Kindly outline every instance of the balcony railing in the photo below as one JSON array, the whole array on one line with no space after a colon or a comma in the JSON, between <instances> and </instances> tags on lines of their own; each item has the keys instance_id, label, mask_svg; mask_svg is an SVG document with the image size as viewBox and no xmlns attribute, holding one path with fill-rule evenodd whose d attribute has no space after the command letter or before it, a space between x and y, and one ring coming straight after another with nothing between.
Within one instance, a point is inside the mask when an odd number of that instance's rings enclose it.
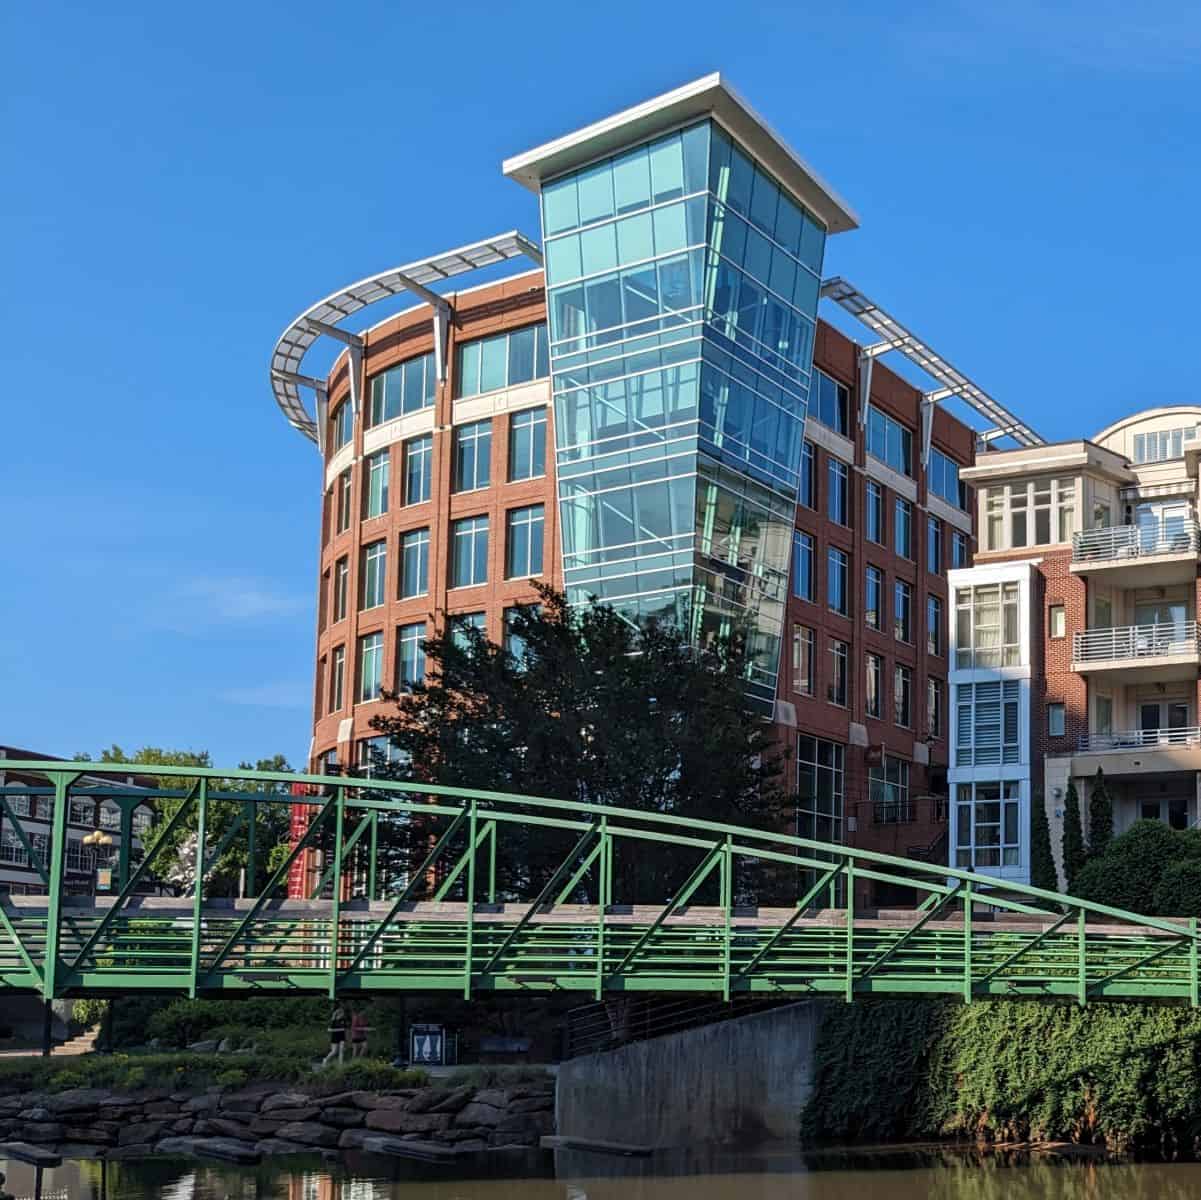
<instances>
[{"instance_id":1,"label":"balcony railing","mask_svg":"<svg viewBox=\"0 0 1201 1200\"><path fill-rule=\"evenodd\" d=\"M1193 517L1170 517L1160 521L1095 529L1077 533L1073 537L1073 563L1133 558L1176 553L1197 553L1201 544L1198 523Z\"/></svg>"},{"instance_id":2,"label":"balcony railing","mask_svg":"<svg viewBox=\"0 0 1201 1200\"><path fill-rule=\"evenodd\" d=\"M1083 752L1132 749L1166 748L1190 745L1201 745L1201 727L1170 727L1086 734L1079 737L1079 750Z\"/></svg>"},{"instance_id":3,"label":"balcony railing","mask_svg":"<svg viewBox=\"0 0 1201 1200\"><path fill-rule=\"evenodd\" d=\"M1073 662L1102 662L1138 658L1150 658L1197 654L1196 621L1180 621L1094 629L1075 633L1073 647Z\"/></svg>"}]
</instances>

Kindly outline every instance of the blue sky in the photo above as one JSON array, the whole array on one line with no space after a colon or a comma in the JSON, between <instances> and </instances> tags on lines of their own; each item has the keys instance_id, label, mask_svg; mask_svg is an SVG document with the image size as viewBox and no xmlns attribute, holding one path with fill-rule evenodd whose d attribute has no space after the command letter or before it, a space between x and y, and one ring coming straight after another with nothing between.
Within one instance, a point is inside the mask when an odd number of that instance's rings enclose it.
<instances>
[{"instance_id":1,"label":"blue sky","mask_svg":"<svg viewBox=\"0 0 1201 1200\"><path fill-rule=\"evenodd\" d=\"M54 753L146 744L209 749L220 764L282 752L298 763L308 748L320 476L315 448L287 427L272 402L266 369L273 340L294 314L339 284L512 227L538 234L534 199L499 174L501 158L718 68L859 211L862 230L831 240L825 273L847 275L1051 439L1089 433L1135 407L1192 400L1199 249L1201 16L1185 3L1044 3L670 4L226 4L8 4L0 16L1 334L6 391L0 498L5 569L0 595L0 741Z\"/></svg>"}]
</instances>

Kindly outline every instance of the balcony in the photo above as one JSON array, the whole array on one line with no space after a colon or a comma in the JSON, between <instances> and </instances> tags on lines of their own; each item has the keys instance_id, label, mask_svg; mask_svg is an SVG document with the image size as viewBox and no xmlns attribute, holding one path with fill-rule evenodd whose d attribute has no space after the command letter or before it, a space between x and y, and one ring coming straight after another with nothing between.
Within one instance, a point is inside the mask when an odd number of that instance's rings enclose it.
<instances>
[{"instance_id":1,"label":"balcony","mask_svg":"<svg viewBox=\"0 0 1201 1200\"><path fill-rule=\"evenodd\" d=\"M1072 773L1091 776L1100 767L1110 776L1127 775L1149 775L1161 776L1174 770L1195 772L1201 768L1201 727L1170 727L1093 733L1080 737L1076 754L1072 756Z\"/></svg>"},{"instance_id":2,"label":"balcony","mask_svg":"<svg viewBox=\"0 0 1201 1200\"><path fill-rule=\"evenodd\" d=\"M1171 621L1150 624L1093 629L1076 633L1073 642L1072 671L1092 675L1107 672L1122 672L1122 683L1161 682L1196 679L1198 667L1197 627L1195 621Z\"/></svg>"},{"instance_id":3,"label":"balcony","mask_svg":"<svg viewBox=\"0 0 1201 1200\"><path fill-rule=\"evenodd\" d=\"M1079 750L1083 753L1096 753L1110 751L1121 751L1201 745L1201 727L1173 727L1118 731L1082 735L1079 739Z\"/></svg>"},{"instance_id":4,"label":"balcony","mask_svg":"<svg viewBox=\"0 0 1201 1200\"><path fill-rule=\"evenodd\" d=\"M1074 534L1071 572L1082 575L1096 575L1118 587L1151 587L1190 582L1196 575L1198 552L1201 547L1201 533L1195 518L1176 516L1153 522L1096 529Z\"/></svg>"}]
</instances>

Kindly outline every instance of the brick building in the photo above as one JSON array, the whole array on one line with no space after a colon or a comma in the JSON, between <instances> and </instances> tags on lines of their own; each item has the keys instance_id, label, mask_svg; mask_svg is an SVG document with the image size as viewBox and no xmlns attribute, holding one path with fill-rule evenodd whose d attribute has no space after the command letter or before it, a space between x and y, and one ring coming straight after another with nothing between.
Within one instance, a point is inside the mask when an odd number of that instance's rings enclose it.
<instances>
[{"instance_id":1,"label":"brick building","mask_svg":"<svg viewBox=\"0 0 1201 1200\"><path fill-rule=\"evenodd\" d=\"M324 470L312 764L358 766L369 762L380 686L402 688L425 671L420 640L453 622L473 623L502 643L508 608L535 598L531 579L546 579L578 602L593 593L636 618L652 613L681 620L700 640L747 619L761 660L748 679L748 701L774 722L788 750L800 834L941 861L946 852L950 572L971 562L975 505L961 475L974 461L976 433L941 404L954 396L1020 444L1040 439L847 281L822 277L826 238L856 226L852 212L718 77L710 77L506 162L505 174L539 194L544 245L511 232L362 280L313 305L284 331L272 360L273 390L290 423L318 444ZM303 374L303 357L321 337L342 343L331 369L317 377ZM861 344L816 311L820 300L858 320L871 335ZM355 315L376 302L408 296L417 306L372 324ZM924 370L938 386L919 388L883 364L890 352ZM512 275L474 284L472 273L509 265ZM864 884L863 903L898 899Z\"/></svg>"}]
</instances>

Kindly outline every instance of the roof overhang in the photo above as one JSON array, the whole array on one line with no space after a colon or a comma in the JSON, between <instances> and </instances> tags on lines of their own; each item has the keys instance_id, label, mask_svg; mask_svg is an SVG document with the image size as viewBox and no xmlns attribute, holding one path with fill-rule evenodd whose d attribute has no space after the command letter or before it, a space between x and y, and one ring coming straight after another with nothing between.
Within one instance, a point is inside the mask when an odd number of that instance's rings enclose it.
<instances>
[{"instance_id":1,"label":"roof overhang","mask_svg":"<svg viewBox=\"0 0 1201 1200\"><path fill-rule=\"evenodd\" d=\"M800 201L823 221L831 234L858 228L859 218L846 202L782 139L718 73L714 73L504 161L503 174L537 193L544 181L698 119L712 115Z\"/></svg>"},{"instance_id":2,"label":"roof overhang","mask_svg":"<svg viewBox=\"0 0 1201 1200\"><path fill-rule=\"evenodd\" d=\"M994 450L978 455L973 466L960 468L960 478L974 484L1041 474L1059 474L1081 472L1104 478L1119 486L1131 484L1137 479L1122 456L1084 439L1015 449Z\"/></svg>"},{"instance_id":3,"label":"roof overhang","mask_svg":"<svg viewBox=\"0 0 1201 1200\"><path fill-rule=\"evenodd\" d=\"M319 432L323 419L325 381L305 375L301 370L305 355L316 340L324 334L351 347L352 352L361 351L363 337L337 327L341 321L371 304L406 293L432 306L435 321L449 302L431 290L431 286L475 270L518 257L527 257L541 268L543 258L535 243L517 231L512 231L379 273L342 288L314 304L294 319L279 337L271 357L271 382L276 401L291 425L320 446ZM300 387L309 387L317 394L317 416L310 414L301 397Z\"/></svg>"}]
</instances>

